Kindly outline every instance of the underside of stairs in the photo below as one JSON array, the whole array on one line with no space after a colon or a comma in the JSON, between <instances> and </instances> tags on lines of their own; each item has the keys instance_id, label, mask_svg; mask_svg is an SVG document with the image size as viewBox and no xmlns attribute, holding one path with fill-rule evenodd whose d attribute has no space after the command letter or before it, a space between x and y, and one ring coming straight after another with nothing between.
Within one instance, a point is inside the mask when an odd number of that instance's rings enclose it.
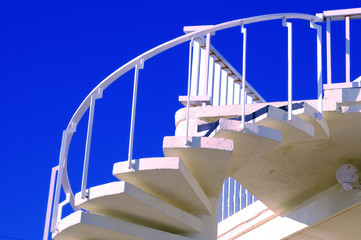
<instances>
[{"instance_id":1,"label":"underside of stairs","mask_svg":"<svg viewBox=\"0 0 361 240\"><path fill-rule=\"evenodd\" d=\"M80 193L76 194L75 205L83 210L74 213L62 220L57 233L52 236L56 239L199 239L217 239L218 200L224 180L229 176L233 177L246 187L255 190L253 184L259 187L259 182L253 180L269 171L259 167L263 158L281 146L286 146L305 141L328 138L329 132L327 125L324 120L317 118L317 110L304 101L293 105L294 114L291 121L287 119L287 106L256 104L250 113L245 116L245 128L241 128L242 117L236 116L228 118L220 117L214 121L196 125L198 135L204 135L190 137L186 143L184 136L165 137L163 143L164 157L139 159L133 160L134 169L130 169L127 162L121 162L114 164L113 175L120 180L88 189L87 198L82 199ZM256 196L261 199L266 190L255 191ZM270 202L271 207L280 210L278 205ZM265 189L272 181L263 184ZM273 196L280 193L267 193Z\"/></svg>"},{"instance_id":2,"label":"underside of stairs","mask_svg":"<svg viewBox=\"0 0 361 240\"><path fill-rule=\"evenodd\" d=\"M163 141L164 157L139 159L133 160L134 169L130 169L127 162L117 162L113 168L113 175L120 180L88 189L87 197L82 199L80 193L76 194L75 205L81 209L60 221L57 232L52 235L54 239L184 239L217 240L218 199L225 179L231 176L277 214L281 215L291 210L318 192L335 184L334 171L341 159L352 159L361 154L361 149L350 143L356 140L346 137L357 130L360 134L352 134L361 141L361 128L360 113L341 113L338 104L332 100L326 101L323 119L315 108L316 102L311 100L294 103L292 119L288 119L288 108L284 102L252 104L247 105L244 128L241 127L242 116L238 116L240 105L191 108L191 116L196 119L190 127L192 134L186 143L184 136L165 137ZM181 109L176 115L176 127L182 126L182 116L179 112L185 113L185 109ZM347 154L341 150L347 148Z\"/></svg>"},{"instance_id":3,"label":"underside of stairs","mask_svg":"<svg viewBox=\"0 0 361 240\"><path fill-rule=\"evenodd\" d=\"M261 103L246 104L245 127L241 127L241 105L219 106L193 108L189 113L195 124L191 126L191 131L194 135L215 138L233 139L234 144L234 150L227 173L227 177L231 176L262 202L276 213L282 215L292 210L316 194L336 184L335 171L340 164L350 162L358 167L359 164L357 160L361 154L361 150L356 144L361 141L361 115L356 106L357 102L339 102L332 98L327 98L327 92L323 104L324 110L322 116L317 109L317 100L311 100L295 102L292 106L292 119L288 120L288 111L287 102ZM182 132L186 113L182 108L176 115L177 132Z\"/></svg>"},{"instance_id":4,"label":"underside of stairs","mask_svg":"<svg viewBox=\"0 0 361 240\"><path fill-rule=\"evenodd\" d=\"M79 192L75 197L75 205L83 210L72 213L61 221L58 227L58 231L52 235L54 239L146 239L152 239L156 240L163 239L217 239L216 227L218 222L218 199L233 151L233 140L218 138L190 137L186 146L184 137L165 137L163 145L165 157L155 158L148 158L133 160L135 165L134 169L128 169L128 162L121 162L114 164L113 175L121 181L118 181L90 188L86 198L82 199Z\"/></svg>"}]
</instances>

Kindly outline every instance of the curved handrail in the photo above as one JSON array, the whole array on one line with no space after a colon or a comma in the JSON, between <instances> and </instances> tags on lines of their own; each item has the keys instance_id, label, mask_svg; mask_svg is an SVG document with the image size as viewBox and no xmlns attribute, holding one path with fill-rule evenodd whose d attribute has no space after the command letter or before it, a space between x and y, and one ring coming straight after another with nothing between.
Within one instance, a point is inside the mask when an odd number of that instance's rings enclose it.
<instances>
[{"instance_id":1,"label":"curved handrail","mask_svg":"<svg viewBox=\"0 0 361 240\"><path fill-rule=\"evenodd\" d=\"M121 67L116 70L96 86L89 94L84 100L78 108L71 119L67 128L69 129L73 123L77 124L80 120L86 111L90 104L90 99L92 95L96 92L98 88L105 90L107 87L121 76L133 68L143 59L144 62L152 57L173 47L185 42L205 35L209 33L234 27L239 26L242 24L247 24L266 21L281 19L285 18L288 19L299 19L317 22L323 22L323 19L316 16L306 14L288 13L283 14L272 14L246 18L231 21L211 26L206 29L186 34L158 46L142 54L125 64Z\"/></svg>"},{"instance_id":2,"label":"curved handrail","mask_svg":"<svg viewBox=\"0 0 361 240\"><path fill-rule=\"evenodd\" d=\"M204 29L186 34L155 47L133 59L116 70L96 86L87 96L80 105L72 117L65 131L63 131L68 133L63 134L63 138L59 163L60 168L59 173L56 192L60 192L60 184L62 185L66 194L69 195L69 200L73 208L76 209L74 205L74 196L69 181L67 171L67 157L70 144L73 135L75 131L76 126L79 122L89 107L90 105L92 95L96 94L100 88L103 91L112 83L124 74L132 69L137 65L142 64L147 60L173 47L190 40L204 36L210 33L238 26L254 23L280 19L296 19L307 20L312 23L317 22L323 22L324 19L313 15L294 13L281 13L279 14L271 14L239 19L215 25L208 26ZM54 205L59 203L54 203Z\"/></svg>"}]
</instances>

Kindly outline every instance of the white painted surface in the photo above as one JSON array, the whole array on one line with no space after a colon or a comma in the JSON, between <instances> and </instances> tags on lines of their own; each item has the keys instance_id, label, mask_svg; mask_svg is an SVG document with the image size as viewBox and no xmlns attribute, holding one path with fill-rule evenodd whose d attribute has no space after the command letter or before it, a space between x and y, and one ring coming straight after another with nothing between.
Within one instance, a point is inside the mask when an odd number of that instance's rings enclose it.
<instances>
[{"instance_id":1,"label":"white painted surface","mask_svg":"<svg viewBox=\"0 0 361 240\"><path fill-rule=\"evenodd\" d=\"M200 51L201 51L199 42L198 41L194 41L193 44L193 49L192 66L191 85L191 94L192 96L196 96L198 95L199 83L200 65L200 61L201 55Z\"/></svg>"},{"instance_id":2,"label":"white painted surface","mask_svg":"<svg viewBox=\"0 0 361 240\"><path fill-rule=\"evenodd\" d=\"M234 87L235 89L234 85L235 84L234 82L234 78L229 76L228 77L228 81L227 98L227 105L233 105L234 103Z\"/></svg>"},{"instance_id":3,"label":"white painted surface","mask_svg":"<svg viewBox=\"0 0 361 240\"><path fill-rule=\"evenodd\" d=\"M164 158L159 158L137 159L135 171L129 170L123 162L115 163L113 169L113 175L119 179L127 182L153 195L158 198L175 206L185 211L192 212L196 214L209 214L212 210L211 204L208 198L196 180L178 157L166 157ZM184 139L180 138L183 144L184 146Z\"/></svg>"},{"instance_id":4,"label":"white painted surface","mask_svg":"<svg viewBox=\"0 0 361 240\"><path fill-rule=\"evenodd\" d=\"M215 60L214 56L210 56L209 62L209 66L208 81L208 86L207 95L212 97L211 98L213 99L214 80L214 76Z\"/></svg>"},{"instance_id":5,"label":"white painted surface","mask_svg":"<svg viewBox=\"0 0 361 240\"><path fill-rule=\"evenodd\" d=\"M338 114L332 113L329 114L325 116L329 119L327 119L327 120L332 122L331 133L330 135L332 139L333 137L334 139L335 135L337 140L346 140L341 136L340 138L340 134L341 128L346 126L347 130L346 131L350 132L356 125L355 129L359 129L356 127L360 127L356 124L352 122L360 120L358 116L353 116L349 118L348 118L344 116L335 116ZM75 121L71 121L71 128L68 129L73 129L74 125L78 122L84 112L82 113L83 110L86 111L82 108L86 108L87 103L86 102L86 98L83 103L79 108L72 120L73 120L75 116ZM64 157L61 157L62 166L66 166L66 158L64 158L67 154L67 148L69 147L68 142L70 142L70 140L71 136L73 132L71 132L68 140L68 138L66 138L65 142L67 143L63 146L66 150L62 151L62 156ZM64 185L66 189L65 189L67 194L71 195L68 195L68 198L72 195L69 183L67 181L67 174L65 170L64 176L62 173L62 179L65 183ZM301 125L297 128L304 130L304 132L308 133L308 135L311 135L309 129L307 131L307 124L302 123L302 121L298 121L300 122L295 122L293 127L296 127L297 125ZM270 19L275 19L280 17L279 15L277 16L268 16L265 18L259 18L263 20L265 19L269 20ZM351 146L351 155L357 155L360 153ZM209 222L213 224L214 219L214 215L212 215L209 219L205 219L205 222L209 221ZM117 79L115 78L111 79L108 79L105 84L106 86L104 87L106 87L113 81ZM352 139L348 142L343 143L341 143L345 145L351 141L356 141L356 142L360 139L355 139L354 135L353 137L352 135ZM342 127L338 126L336 126L340 124L340 118L344 118L341 120L347 120L343 123ZM253 19L248 22L245 20L242 21L242 24L246 22L249 23L253 21L255 22L259 20L255 19ZM345 94L345 97L353 99L356 96L350 96L349 94ZM231 192L234 186L230 186L233 184L229 184L229 191ZM211 204L210 208L215 208L216 204ZM154 52L151 52L153 53L146 57L150 58ZM68 199L66 200L71 202L72 201L71 196L70 200ZM204 31L209 31L209 29L204 30L203 28ZM302 17L307 18L307 15ZM346 123L350 125L348 126L347 127L346 125ZM166 47L162 50L163 52L166 48ZM294 15L290 15L291 18ZM284 141L282 144L286 145L285 144ZM292 145L292 147L297 147L293 145ZM276 152L272 152L273 155ZM359 209L356 206L355 209ZM138 60L143 59L142 57ZM290 142L285 141L289 144ZM318 20L316 18L312 18L314 19ZM221 29L220 25L218 27ZM100 89L98 88L101 84L96 89ZM233 96L231 99L232 99L233 102ZM136 65L139 64L138 62ZM288 137L284 138L287 139L287 138ZM322 108L321 111L322 113ZM286 132L288 131L283 131ZM315 142L318 143L320 142ZM284 153L283 151L282 154ZM69 239L71 238L66 238ZM214 209L213 210L214 213Z\"/></svg>"},{"instance_id":6,"label":"white painted surface","mask_svg":"<svg viewBox=\"0 0 361 240\"><path fill-rule=\"evenodd\" d=\"M59 229L58 233L52 235L55 240L76 240L81 239L104 240L124 239L131 240L182 240L190 240L191 238L186 237L161 231L130 223L125 221L104 216L97 215L80 211L77 211L62 220L59 225Z\"/></svg>"},{"instance_id":7,"label":"white painted surface","mask_svg":"<svg viewBox=\"0 0 361 240\"><path fill-rule=\"evenodd\" d=\"M350 81L350 18L351 17L347 16L345 18L345 41L346 39L345 45L346 50L345 54L346 60L345 59L346 69L346 83L349 83Z\"/></svg>"},{"instance_id":8,"label":"white painted surface","mask_svg":"<svg viewBox=\"0 0 361 240\"><path fill-rule=\"evenodd\" d=\"M204 231L204 226L202 221L198 218L167 203L125 182L118 181L90 188L88 199L82 199L79 193L75 197L76 205L80 208L98 214L125 220L129 222L156 229L174 233L197 233Z\"/></svg>"},{"instance_id":9,"label":"white painted surface","mask_svg":"<svg viewBox=\"0 0 361 240\"><path fill-rule=\"evenodd\" d=\"M221 70L221 88L220 93L221 91L220 98L220 105L227 105L228 82L228 72L224 70Z\"/></svg>"},{"instance_id":10,"label":"white painted surface","mask_svg":"<svg viewBox=\"0 0 361 240\"><path fill-rule=\"evenodd\" d=\"M218 199L219 195L220 195L224 179L225 179L228 167L233 151L233 141L229 139L200 137L195 137L189 138L189 145L185 146L182 141L182 137L165 137L163 143L163 152L166 157L180 157L181 160L198 182L208 197L212 197Z\"/></svg>"},{"instance_id":11,"label":"white painted surface","mask_svg":"<svg viewBox=\"0 0 361 240\"><path fill-rule=\"evenodd\" d=\"M213 106L218 106L220 105L221 87L221 68L220 64L215 63L214 72L214 81L213 98Z\"/></svg>"},{"instance_id":12,"label":"white painted surface","mask_svg":"<svg viewBox=\"0 0 361 240\"><path fill-rule=\"evenodd\" d=\"M219 224L218 229L219 240L232 239L242 240L259 239L267 239L274 240L281 239L304 240L314 240L318 239L323 240L336 240L343 239L352 240L357 239L361 233L361 229L358 227L361 221L359 215L361 210L360 191L345 192L338 184L320 193L309 199L294 209L282 216L277 216L263 204L260 201L255 203Z\"/></svg>"}]
</instances>

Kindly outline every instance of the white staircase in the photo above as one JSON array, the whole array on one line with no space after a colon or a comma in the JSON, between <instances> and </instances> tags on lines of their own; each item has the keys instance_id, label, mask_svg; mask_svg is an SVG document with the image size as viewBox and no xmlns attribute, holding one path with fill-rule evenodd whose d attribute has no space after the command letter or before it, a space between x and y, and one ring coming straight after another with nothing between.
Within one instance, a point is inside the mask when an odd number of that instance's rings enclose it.
<instances>
[{"instance_id":1,"label":"white staircase","mask_svg":"<svg viewBox=\"0 0 361 240\"><path fill-rule=\"evenodd\" d=\"M335 184L334 170L338 164L346 158L353 159L361 155L361 150L356 143L361 141L361 123L359 114L360 104L347 104L332 98L336 94L322 98L321 41L318 45L318 73L317 78L318 100L293 101L290 93L287 102L262 103L263 99L229 63L210 44L211 33L240 25L246 42L245 24L278 19L283 21L284 26L289 26L288 19L297 18L310 21L312 28L316 28L319 41L322 29L315 22L324 22L323 18L305 14L273 14L232 21L217 25L190 28L190 33L163 44L139 56L117 70L103 81L88 95L75 113L64 133L60 155L58 179L56 186L51 229L53 239L70 240L77 239L108 240L118 239L133 240L187 240L217 240L219 198L225 178L232 177L275 212L274 217L292 210L308 199ZM187 96L179 99L187 106L176 113L176 135L165 137L163 141L164 157L132 159L138 73L144 66L145 61L170 48L190 40L189 87ZM117 181L93 187L87 189L87 174L95 100L101 97L105 88L132 68L135 68L133 103L130 132L128 162L114 163L113 174ZM89 116L82 184L82 190L74 196L67 175L67 156L72 136L80 120L89 108ZM62 219L62 207L69 202L75 211ZM60 204L60 189L65 191L66 199ZM50 211L48 207L45 231L50 224ZM292 78L289 74L289 92L292 92ZM49 196L49 203L53 202L51 190ZM341 111L353 113L344 116ZM351 92L358 97L359 91ZM293 62L287 62L290 69ZM288 39L292 40L289 30ZM342 153L346 148L347 154Z\"/></svg>"},{"instance_id":2,"label":"white staircase","mask_svg":"<svg viewBox=\"0 0 361 240\"><path fill-rule=\"evenodd\" d=\"M114 164L113 175L122 181L110 183L90 188L84 200L79 192L75 197L75 205L86 211L77 211L62 220L57 233L53 235L54 239L178 239L216 239L218 200L233 151L233 141L227 139L194 137L189 139L188 145L184 144L184 137L165 137L163 147L166 158L150 158L134 160L135 169L129 169L127 161Z\"/></svg>"},{"instance_id":3,"label":"white staircase","mask_svg":"<svg viewBox=\"0 0 361 240\"><path fill-rule=\"evenodd\" d=\"M54 239L201 239L216 239L218 200L225 178L232 176L242 184L248 185L250 174L259 174L256 167L253 173L245 174L241 169L249 169L247 165L256 163L263 155L272 154L272 149L280 146L293 144L314 138L314 125L321 129L328 129L325 122L316 118L317 112L311 105L303 102L295 105L294 115L291 121L287 121L287 113L284 108L271 105L264 106L246 115L247 122L244 129L241 128L240 116L229 119L221 118L217 122L195 126L200 129L209 128L211 137L189 137L186 145L184 136L165 137L163 143L163 149L165 157L155 158L133 159L134 169L130 169L127 162L121 162L114 164L113 175L121 181L114 182L90 188L87 193L87 197L82 200L80 192L75 197L75 205L84 210L75 212L61 221L58 232L53 235ZM324 131L320 135L326 138L328 133Z\"/></svg>"}]
</instances>

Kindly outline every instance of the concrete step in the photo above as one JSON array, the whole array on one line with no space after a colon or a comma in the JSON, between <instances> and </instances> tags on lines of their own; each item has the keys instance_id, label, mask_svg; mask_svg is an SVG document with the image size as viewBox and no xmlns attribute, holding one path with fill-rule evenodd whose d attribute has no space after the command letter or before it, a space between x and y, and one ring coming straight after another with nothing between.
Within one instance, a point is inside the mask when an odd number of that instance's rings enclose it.
<instances>
[{"instance_id":1,"label":"concrete step","mask_svg":"<svg viewBox=\"0 0 361 240\"><path fill-rule=\"evenodd\" d=\"M240 121L227 119L220 119L219 124L213 136L215 138L221 138L232 139L234 143L234 150L228 170L227 177L231 176L241 168L246 166L249 162L249 161L253 161L261 156L280 143L282 138L281 135L282 135L281 131L250 123L245 123L245 127L241 128Z\"/></svg>"},{"instance_id":2,"label":"concrete step","mask_svg":"<svg viewBox=\"0 0 361 240\"><path fill-rule=\"evenodd\" d=\"M176 207L193 214L212 214L212 206L210 201L197 181L178 157L165 157L161 158L147 158L134 160L136 165L134 170L128 168L128 162L120 162L113 165L113 175L119 179L128 182L133 185Z\"/></svg>"},{"instance_id":3,"label":"concrete step","mask_svg":"<svg viewBox=\"0 0 361 240\"><path fill-rule=\"evenodd\" d=\"M81 239L104 240L124 239L131 240L190 240L190 238L183 236L165 232L138 225L121 220L105 216L97 215L89 212L77 211L66 217L59 223L57 232L52 237L56 240L77 240Z\"/></svg>"},{"instance_id":4,"label":"concrete step","mask_svg":"<svg viewBox=\"0 0 361 240\"><path fill-rule=\"evenodd\" d=\"M204 227L202 221L198 218L163 201L157 198L152 195L141 190L124 181L118 181L90 188L88 191L88 198L82 199L80 193L76 194L75 199L75 203L77 207L81 208L94 213L121 219L140 225L173 233L198 233L202 231Z\"/></svg>"},{"instance_id":5,"label":"concrete step","mask_svg":"<svg viewBox=\"0 0 361 240\"><path fill-rule=\"evenodd\" d=\"M229 139L200 137L192 137L188 139L188 145L185 145L185 137L181 136L175 136L171 137L164 137L163 146L164 155L168 157L179 157L192 174L197 180L207 196L218 199L221 192L224 180L227 174L228 166L230 162L233 151L233 141Z\"/></svg>"},{"instance_id":6,"label":"concrete step","mask_svg":"<svg viewBox=\"0 0 361 240\"><path fill-rule=\"evenodd\" d=\"M258 125L264 126L269 128L276 129L282 131L282 143L285 144L292 142L300 141L309 139L314 137L314 129L313 125L302 119L294 115L292 116L292 120L288 120L286 111L276 107L269 105L264 113L256 115L254 119L249 122L251 123L255 123Z\"/></svg>"},{"instance_id":7,"label":"concrete step","mask_svg":"<svg viewBox=\"0 0 361 240\"><path fill-rule=\"evenodd\" d=\"M313 125L314 129L314 137L317 138L328 138L329 136L329 128L324 118L320 119L320 114L317 109L316 109L311 105L306 102L302 102L303 105L304 106L293 111L293 114Z\"/></svg>"},{"instance_id":8,"label":"concrete step","mask_svg":"<svg viewBox=\"0 0 361 240\"><path fill-rule=\"evenodd\" d=\"M310 105L303 102L293 104L293 111L292 120L288 120L288 114L287 110L288 106L283 102L277 102L275 103L270 103L266 105L266 103L260 104L254 104L253 109L247 109L252 112L245 115L245 122L251 123L282 131L282 143L285 144L311 139L315 136L315 125L320 136L324 138L328 133L327 123L323 120L318 120L316 117L318 114L317 110ZM217 131L217 128L219 124L219 120L214 122L198 125L197 129L198 133L206 131L204 137L213 137ZM237 117L229 118L231 120L236 120L240 122L242 121L242 115Z\"/></svg>"}]
</instances>

